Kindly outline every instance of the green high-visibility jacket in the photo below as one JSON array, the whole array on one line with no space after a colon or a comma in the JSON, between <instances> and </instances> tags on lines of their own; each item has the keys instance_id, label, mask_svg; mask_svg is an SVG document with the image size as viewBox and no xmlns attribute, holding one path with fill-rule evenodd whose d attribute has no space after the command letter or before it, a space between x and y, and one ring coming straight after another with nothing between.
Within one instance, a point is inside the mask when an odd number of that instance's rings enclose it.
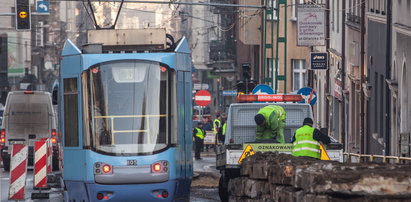
<instances>
[{"instance_id":1,"label":"green high-visibility jacket","mask_svg":"<svg viewBox=\"0 0 411 202\"><path fill-rule=\"evenodd\" d=\"M198 132L194 135L197 137L201 139L204 139L205 136L203 130L197 127L195 128L197 131Z\"/></svg>"},{"instance_id":2,"label":"green high-visibility jacket","mask_svg":"<svg viewBox=\"0 0 411 202\"><path fill-rule=\"evenodd\" d=\"M226 133L226 125L228 124L224 123L222 129L222 135L225 135Z\"/></svg>"},{"instance_id":3,"label":"green high-visibility jacket","mask_svg":"<svg viewBox=\"0 0 411 202\"><path fill-rule=\"evenodd\" d=\"M295 141L293 142L293 146L292 155L295 156L305 156L320 159L321 157L320 143L313 138L314 132L315 129L313 127L306 125L304 125L304 126L298 129L295 134Z\"/></svg>"},{"instance_id":4,"label":"green high-visibility jacket","mask_svg":"<svg viewBox=\"0 0 411 202\"><path fill-rule=\"evenodd\" d=\"M285 143L284 138L284 129L285 125L286 113L284 109L280 106L274 105L271 105L264 107L259 110L258 114L262 114L266 120L264 125L262 126L257 126L257 129L256 140L261 140L275 138L280 143Z\"/></svg>"},{"instance_id":5,"label":"green high-visibility jacket","mask_svg":"<svg viewBox=\"0 0 411 202\"><path fill-rule=\"evenodd\" d=\"M213 128L215 133L219 132L218 131L218 128L222 127L221 126L221 121L219 119L215 119L213 122Z\"/></svg>"}]
</instances>

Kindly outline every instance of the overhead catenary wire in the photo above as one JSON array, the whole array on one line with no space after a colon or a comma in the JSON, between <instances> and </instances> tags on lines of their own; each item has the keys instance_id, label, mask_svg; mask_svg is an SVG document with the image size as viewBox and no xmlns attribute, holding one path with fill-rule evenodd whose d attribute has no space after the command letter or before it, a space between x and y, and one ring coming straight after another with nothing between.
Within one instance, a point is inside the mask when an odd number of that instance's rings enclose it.
<instances>
[{"instance_id":1,"label":"overhead catenary wire","mask_svg":"<svg viewBox=\"0 0 411 202\"><path fill-rule=\"evenodd\" d=\"M180 16L189 17L195 19L201 20L207 22L215 24L217 24L216 28L220 30L221 31L225 32L229 31L235 27L236 21L227 27L223 27L222 25L217 23L217 22L209 20L184 13L180 15ZM166 12L161 12L143 10L139 9L129 8L126 7L123 9L128 10L132 10L141 12L154 13L159 13L165 15L173 15L172 13ZM262 13L263 10L261 9L257 10L256 9L255 13L249 16L245 16L244 18L251 18L256 16ZM174 18L179 16L177 15L175 15ZM243 18L241 15L240 18Z\"/></svg>"}]
</instances>

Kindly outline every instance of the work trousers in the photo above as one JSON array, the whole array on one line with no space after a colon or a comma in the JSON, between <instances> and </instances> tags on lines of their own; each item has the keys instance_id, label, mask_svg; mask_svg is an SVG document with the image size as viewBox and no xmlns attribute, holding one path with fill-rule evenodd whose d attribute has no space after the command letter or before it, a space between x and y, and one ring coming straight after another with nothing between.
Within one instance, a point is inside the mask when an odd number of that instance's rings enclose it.
<instances>
[{"instance_id":1,"label":"work trousers","mask_svg":"<svg viewBox=\"0 0 411 202\"><path fill-rule=\"evenodd\" d=\"M197 159L201 158L200 155L202 149L204 145L204 140L197 137L195 137L195 158Z\"/></svg>"}]
</instances>

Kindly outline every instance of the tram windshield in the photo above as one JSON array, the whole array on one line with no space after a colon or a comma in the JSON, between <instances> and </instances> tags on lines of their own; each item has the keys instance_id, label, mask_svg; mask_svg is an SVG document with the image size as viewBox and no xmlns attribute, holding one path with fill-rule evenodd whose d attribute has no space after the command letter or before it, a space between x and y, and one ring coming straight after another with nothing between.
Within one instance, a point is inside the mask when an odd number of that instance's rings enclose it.
<instances>
[{"instance_id":1,"label":"tram windshield","mask_svg":"<svg viewBox=\"0 0 411 202\"><path fill-rule=\"evenodd\" d=\"M85 125L85 131L89 134L84 142L98 152L114 155L127 155L146 154L154 153L167 148L170 144L172 131L170 126L172 122L171 112L176 104L173 100L175 75L174 71L161 64L153 62L133 61L118 62L106 63L91 67L83 72L82 79L84 94L83 98L84 114Z\"/></svg>"}]
</instances>

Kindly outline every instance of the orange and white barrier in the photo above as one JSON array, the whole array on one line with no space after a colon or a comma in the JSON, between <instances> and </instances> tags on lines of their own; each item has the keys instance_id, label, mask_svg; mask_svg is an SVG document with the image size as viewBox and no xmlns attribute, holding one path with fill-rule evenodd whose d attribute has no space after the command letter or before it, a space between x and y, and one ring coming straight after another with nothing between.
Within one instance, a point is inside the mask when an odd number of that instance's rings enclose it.
<instances>
[{"instance_id":1,"label":"orange and white barrier","mask_svg":"<svg viewBox=\"0 0 411 202\"><path fill-rule=\"evenodd\" d=\"M25 198L25 188L27 172L27 166L28 148L26 145L18 144L12 144L11 166L9 192L9 197L8 195L9 200L24 200Z\"/></svg>"},{"instance_id":2,"label":"orange and white barrier","mask_svg":"<svg viewBox=\"0 0 411 202\"><path fill-rule=\"evenodd\" d=\"M36 141L34 145L34 150L35 154L33 155L35 156L34 161L34 187L39 188L45 188L47 185L47 141Z\"/></svg>"}]
</instances>

